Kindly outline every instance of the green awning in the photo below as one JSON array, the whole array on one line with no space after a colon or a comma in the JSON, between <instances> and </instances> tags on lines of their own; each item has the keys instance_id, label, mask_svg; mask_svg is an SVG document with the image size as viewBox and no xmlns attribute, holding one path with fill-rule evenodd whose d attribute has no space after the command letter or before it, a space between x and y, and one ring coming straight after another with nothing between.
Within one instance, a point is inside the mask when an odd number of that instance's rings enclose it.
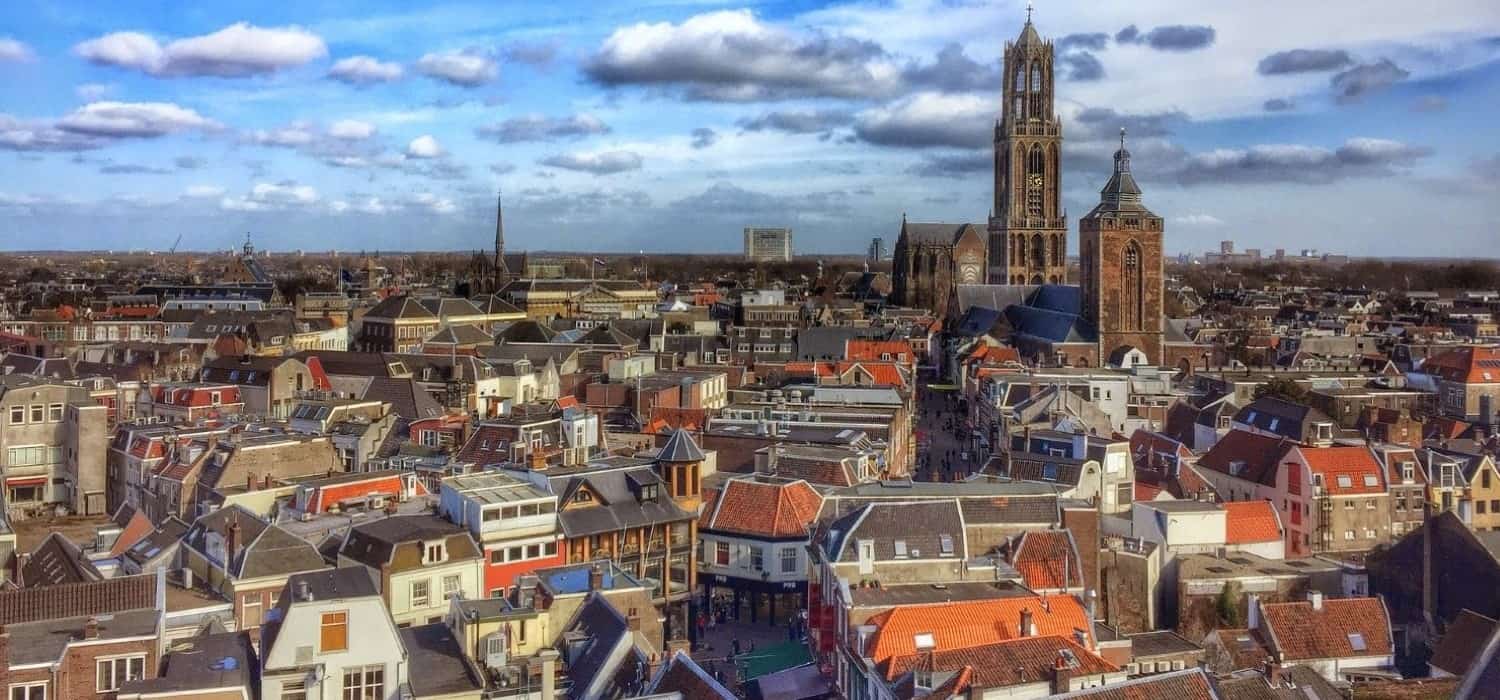
<instances>
[{"instance_id":1,"label":"green awning","mask_svg":"<svg viewBox=\"0 0 1500 700\"><path fill-rule=\"evenodd\" d=\"M757 648L754 653L740 655L736 660L740 673L741 679L745 681L810 663L812 659L810 652L805 644L796 641L782 643L762 648Z\"/></svg>"}]
</instances>

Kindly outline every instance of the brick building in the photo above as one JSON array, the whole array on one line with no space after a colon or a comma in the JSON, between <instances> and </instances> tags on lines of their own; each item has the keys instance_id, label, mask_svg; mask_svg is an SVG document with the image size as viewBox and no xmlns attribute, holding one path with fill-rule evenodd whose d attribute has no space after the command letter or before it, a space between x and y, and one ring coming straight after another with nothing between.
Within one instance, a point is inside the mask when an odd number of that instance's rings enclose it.
<instances>
[{"instance_id":1,"label":"brick building","mask_svg":"<svg viewBox=\"0 0 1500 700\"><path fill-rule=\"evenodd\" d=\"M1100 203L1079 221L1083 318L1097 328L1099 354L1094 363L1101 364L1125 348L1134 348L1144 353L1149 363L1163 363L1163 220L1141 203L1141 191L1130 170L1130 153L1125 147L1125 135L1122 129L1120 149L1114 155L1114 172L1102 190Z\"/></svg>"}]
</instances>

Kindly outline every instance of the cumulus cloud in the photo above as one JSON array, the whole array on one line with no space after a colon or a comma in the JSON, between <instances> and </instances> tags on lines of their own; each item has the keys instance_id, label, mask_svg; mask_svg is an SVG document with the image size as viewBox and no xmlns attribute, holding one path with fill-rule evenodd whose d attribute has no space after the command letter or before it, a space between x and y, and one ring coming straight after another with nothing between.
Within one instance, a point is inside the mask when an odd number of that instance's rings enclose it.
<instances>
[{"instance_id":1,"label":"cumulus cloud","mask_svg":"<svg viewBox=\"0 0 1500 700\"><path fill-rule=\"evenodd\" d=\"M968 57L961 46L955 43L950 43L942 47L931 64L911 64L904 70L903 79L914 87L954 92L977 90L993 90L1002 83L1001 67L998 61L988 64L981 64Z\"/></svg>"},{"instance_id":2,"label":"cumulus cloud","mask_svg":"<svg viewBox=\"0 0 1500 700\"><path fill-rule=\"evenodd\" d=\"M1410 73L1398 66L1388 59L1382 59L1377 62L1355 66L1333 76L1330 83L1338 102L1343 103L1355 102L1367 95L1381 91L1409 77Z\"/></svg>"},{"instance_id":3,"label":"cumulus cloud","mask_svg":"<svg viewBox=\"0 0 1500 700\"><path fill-rule=\"evenodd\" d=\"M408 157L420 159L429 159L441 157L446 153L439 142L431 135L421 135L410 141L405 152Z\"/></svg>"},{"instance_id":4,"label":"cumulus cloud","mask_svg":"<svg viewBox=\"0 0 1500 700\"><path fill-rule=\"evenodd\" d=\"M299 26L264 28L240 22L206 35L173 40L164 46L151 36L138 32L116 32L79 43L74 48L74 52L92 63L136 70L152 75L167 77L196 76L241 77L271 73L283 69L302 65L327 55L327 47L320 37Z\"/></svg>"},{"instance_id":5,"label":"cumulus cloud","mask_svg":"<svg viewBox=\"0 0 1500 700\"><path fill-rule=\"evenodd\" d=\"M1106 48L1110 37L1104 33L1079 33L1067 35L1057 40L1055 45L1058 51L1068 51L1074 49L1078 49L1094 51L1100 51Z\"/></svg>"},{"instance_id":6,"label":"cumulus cloud","mask_svg":"<svg viewBox=\"0 0 1500 700\"><path fill-rule=\"evenodd\" d=\"M1109 108L1094 107L1081 110L1075 118L1082 131L1075 132L1074 136L1083 139L1100 139L1112 141L1117 137L1120 128L1125 128L1133 138L1165 136L1171 134L1176 127L1187 122L1189 117L1184 113L1176 110L1150 113L1125 113Z\"/></svg>"},{"instance_id":7,"label":"cumulus cloud","mask_svg":"<svg viewBox=\"0 0 1500 700\"><path fill-rule=\"evenodd\" d=\"M492 56L485 52L475 49L466 49L461 51L425 54L415 63L415 69L420 73L432 79L458 86L468 88L478 87L494 81L499 76L499 66Z\"/></svg>"},{"instance_id":8,"label":"cumulus cloud","mask_svg":"<svg viewBox=\"0 0 1500 700\"><path fill-rule=\"evenodd\" d=\"M682 198L668 205L668 212L697 218L710 217L731 221L758 220L802 220L846 216L853 210L847 193L839 190L807 192L795 194L776 194L750 190L722 180L713 184L701 193Z\"/></svg>"},{"instance_id":9,"label":"cumulus cloud","mask_svg":"<svg viewBox=\"0 0 1500 700\"><path fill-rule=\"evenodd\" d=\"M844 110L811 110L809 111L772 111L740 120L736 125L747 131L777 131L799 134L826 132L834 128L851 124L854 119L854 113Z\"/></svg>"},{"instance_id":10,"label":"cumulus cloud","mask_svg":"<svg viewBox=\"0 0 1500 700\"><path fill-rule=\"evenodd\" d=\"M718 141L718 134L713 129L705 127L695 128L691 133L692 139L690 146L695 149L703 149L711 146Z\"/></svg>"},{"instance_id":11,"label":"cumulus cloud","mask_svg":"<svg viewBox=\"0 0 1500 700\"><path fill-rule=\"evenodd\" d=\"M858 113L853 130L859 139L878 145L908 148L947 147L976 148L986 145L992 136L990 131L995 111L993 100L977 95L957 95L924 92Z\"/></svg>"},{"instance_id":12,"label":"cumulus cloud","mask_svg":"<svg viewBox=\"0 0 1500 700\"><path fill-rule=\"evenodd\" d=\"M335 122L328 127L328 135L337 139L352 141L368 139L376 133L377 129L373 124L357 120L348 119Z\"/></svg>"},{"instance_id":13,"label":"cumulus cloud","mask_svg":"<svg viewBox=\"0 0 1500 700\"><path fill-rule=\"evenodd\" d=\"M256 145L289 148L298 148L312 144L318 137L313 125L308 122L295 122L289 125L273 129L265 129L249 131L244 137L245 140Z\"/></svg>"},{"instance_id":14,"label":"cumulus cloud","mask_svg":"<svg viewBox=\"0 0 1500 700\"><path fill-rule=\"evenodd\" d=\"M108 138L149 138L187 131L208 131L220 128L219 124L202 116L195 111L172 103L156 102L134 103L107 101L87 104L58 121L57 126L63 131L90 136Z\"/></svg>"},{"instance_id":15,"label":"cumulus cloud","mask_svg":"<svg viewBox=\"0 0 1500 700\"><path fill-rule=\"evenodd\" d=\"M1093 53L1086 51L1075 51L1063 54L1060 58L1067 70L1066 79L1077 82L1098 81L1105 77L1105 70L1103 65Z\"/></svg>"},{"instance_id":16,"label":"cumulus cloud","mask_svg":"<svg viewBox=\"0 0 1500 700\"><path fill-rule=\"evenodd\" d=\"M538 114L517 116L498 123L478 127L475 131L476 136L501 143L510 143L534 141L550 141L610 133L610 127L593 115L581 114L562 117L549 117Z\"/></svg>"},{"instance_id":17,"label":"cumulus cloud","mask_svg":"<svg viewBox=\"0 0 1500 700\"><path fill-rule=\"evenodd\" d=\"M1338 70L1346 67L1353 62L1349 54L1343 50L1307 49L1296 49L1269 54L1258 63L1257 70L1264 75L1277 75Z\"/></svg>"},{"instance_id":18,"label":"cumulus cloud","mask_svg":"<svg viewBox=\"0 0 1500 700\"><path fill-rule=\"evenodd\" d=\"M925 154L921 161L907 169L908 173L919 177L938 178L951 178L964 177L984 172L991 172L994 166L994 155L988 151L977 150L956 154Z\"/></svg>"},{"instance_id":19,"label":"cumulus cloud","mask_svg":"<svg viewBox=\"0 0 1500 700\"><path fill-rule=\"evenodd\" d=\"M89 135L65 131L56 127L52 122L19 119L7 114L0 113L0 149L24 152L75 152L99 148L104 144L103 140Z\"/></svg>"},{"instance_id":20,"label":"cumulus cloud","mask_svg":"<svg viewBox=\"0 0 1500 700\"><path fill-rule=\"evenodd\" d=\"M445 214L457 211L458 207L452 199L444 197L428 192L414 194L411 200L413 205L431 212Z\"/></svg>"},{"instance_id":21,"label":"cumulus cloud","mask_svg":"<svg viewBox=\"0 0 1500 700\"><path fill-rule=\"evenodd\" d=\"M680 23L639 23L616 29L584 64L585 75L604 86L636 85L681 88L689 98L720 101L748 101L814 97L862 98L895 94L902 82L902 71L875 42L817 34L801 35L762 22L746 9L699 14Z\"/></svg>"},{"instance_id":22,"label":"cumulus cloud","mask_svg":"<svg viewBox=\"0 0 1500 700\"><path fill-rule=\"evenodd\" d=\"M263 211L288 209L304 207L317 203L320 197L316 189L308 185L302 185L292 182L282 183L256 183L246 195L234 197L223 197L220 201L220 208L231 211Z\"/></svg>"},{"instance_id":23,"label":"cumulus cloud","mask_svg":"<svg viewBox=\"0 0 1500 700\"><path fill-rule=\"evenodd\" d=\"M1157 50L1168 51L1191 51L1206 48L1214 43L1216 36L1216 32L1213 27L1204 25L1169 25L1157 27L1143 34L1135 25L1129 25L1115 34L1116 43L1129 44L1142 44Z\"/></svg>"},{"instance_id":24,"label":"cumulus cloud","mask_svg":"<svg viewBox=\"0 0 1500 700\"><path fill-rule=\"evenodd\" d=\"M16 39L5 37L0 37L0 62L29 62L35 59L35 54L28 45Z\"/></svg>"},{"instance_id":25,"label":"cumulus cloud","mask_svg":"<svg viewBox=\"0 0 1500 700\"><path fill-rule=\"evenodd\" d=\"M1177 180L1186 185L1235 183L1266 183L1289 182L1312 184L1323 184L1348 178L1390 175L1410 166L1431 153L1430 149L1385 139L1352 138L1336 149L1291 144L1259 145L1243 149L1220 149L1192 155L1177 174Z\"/></svg>"},{"instance_id":26,"label":"cumulus cloud","mask_svg":"<svg viewBox=\"0 0 1500 700\"><path fill-rule=\"evenodd\" d=\"M404 73L402 66L392 62L383 62L373 57L365 55L358 55L341 59L335 62L327 74L329 78L349 84L362 86L371 84L392 82L400 79Z\"/></svg>"},{"instance_id":27,"label":"cumulus cloud","mask_svg":"<svg viewBox=\"0 0 1500 700\"><path fill-rule=\"evenodd\" d=\"M565 153L544 158L538 161L541 165L554 168L590 173L597 176L615 174L640 169L644 159L635 152L624 150L614 150L589 153Z\"/></svg>"},{"instance_id":28,"label":"cumulus cloud","mask_svg":"<svg viewBox=\"0 0 1500 700\"><path fill-rule=\"evenodd\" d=\"M1223 225L1224 221L1212 215L1204 213L1194 213L1173 217L1171 221L1176 224L1199 227L1210 227Z\"/></svg>"},{"instance_id":29,"label":"cumulus cloud","mask_svg":"<svg viewBox=\"0 0 1500 700\"><path fill-rule=\"evenodd\" d=\"M1295 109L1295 102L1289 99L1281 98L1274 98L1266 100L1263 104L1263 109L1268 112L1274 112L1289 111Z\"/></svg>"}]
</instances>

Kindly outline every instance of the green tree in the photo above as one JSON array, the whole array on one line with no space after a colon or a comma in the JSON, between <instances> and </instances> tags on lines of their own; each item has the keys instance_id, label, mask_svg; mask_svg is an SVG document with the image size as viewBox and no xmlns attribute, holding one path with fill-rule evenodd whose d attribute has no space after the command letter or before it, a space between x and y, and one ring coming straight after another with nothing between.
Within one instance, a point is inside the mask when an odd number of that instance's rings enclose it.
<instances>
[{"instance_id":1,"label":"green tree","mask_svg":"<svg viewBox=\"0 0 1500 700\"><path fill-rule=\"evenodd\" d=\"M1292 403L1305 404L1308 394L1307 390L1295 381L1287 378L1276 377L1256 388L1254 394L1255 398L1269 397L1281 399Z\"/></svg>"},{"instance_id":2,"label":"green tree","mask_svg":"<svg viewBox=\"0 0 1500 700\"><path fill-rule=\"evenodd\" d=\"M1236 581L1228 581L1222 588L1216 600L1215 607L1219 625L1222 628L1236 629L1243 626L1243 620L1240 610L1239 602L1241 597L1241 584Z\"/></svg>"}]
</instances>

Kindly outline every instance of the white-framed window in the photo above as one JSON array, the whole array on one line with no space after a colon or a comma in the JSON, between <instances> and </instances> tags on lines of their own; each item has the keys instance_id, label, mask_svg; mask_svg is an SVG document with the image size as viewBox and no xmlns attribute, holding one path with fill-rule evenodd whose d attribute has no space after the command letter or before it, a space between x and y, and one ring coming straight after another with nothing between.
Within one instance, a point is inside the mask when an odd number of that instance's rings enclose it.
<instances>
[{"instance_id":1,"label":"white-framed window","mask_svg":"<svg viewBox=\"0 0 1500 700\"><path fill-rule=\"evenodd\" d=\"M96 663L96 690L101 693L116 691L128 681L143 679L144 675L145 654L138 654L98 659Z\"/></svg>"},{"instance_id":2,"label":"white-framed window","mask_svg":"<svg viewBox=\"0 0 1500 700\"><path fill-rule=\"evenodd\" d=\"M279 700L306 700L306 684L305 680L299 679L282 681Z\"/></svg>"},{"instance_id":3,"label":"white-framed window","mask_svg":"<svg viewBox=\"0 0 1500 700\"><path fill-rule=\"evenodd\" d=\"M9 700L47 700L47 683L43 681L36 682L15 684L9 685Z\"/></svg>"},{"instance_id":4,"label":"white-framed window","mask_svg":"<svg viewBox=\"0 0 1500 700\"><path fill-rule=\"evenodd\" d=\"M64 404L60 403L53 403L48 405L48 414L47 418L48 422L60 422L63 420L64 410L63 411Z\"/></svg>"},{"instance_id":5,"label":"white-framed window","mask_svg":"<svg viewBox=\"0 0 1500 700\"><path fill-rule=\"evenodd\" d=\"M780 568L782 573L796 573L798 560L796 547L783 547L780 551Z\"/></svg>"},{"instance_id":6,"label":"white-framed window","mask_svg":"<svg viewBox=\"0 0 1500 700\"><path fill-rule=\"evenodd\" d=\"M44 422L44 416L45 406L42 404L31 404L29 407L29 422L36 424Z\"/></svg>"},{"instance_id":7,"label":"white-framed window","mask_svg":"<svg viewBox=\"0 0 1500 700\"><path fill-rule=\"evenodd\" d=\"M442 591L444 600L449 599L461 594L461 577L457 574L444 576L442 580Z\"/></svg>"},{"instance_id":8,"label":"white-framed window","mask_svg":"<svg viewBox=\"0 0 1500 700\"><path fill-rule=\"evenodd\" d=\"M410 603L411 607L425 607L431 604L430 587L430 581L426 579L411 582L411 588Z\"/></svg>"},{"instance_id":9,"label":"white-framed window","mask_svg":"<svg viewBox=\"0 0 1500 700\"><path fill-rule=\"evenodd\" d=\"M384 665L376 665L345 668L343 675L343 700L378 700L385 697L383 677L384 673Z\"/></svg>"},{"instance_id":10,"label":"white-framed window","mask_svg":"<svg viewBox=\"0 0 1500 700\"><path fill-rule=\"evenodd\" d=\"M764 554L762 548L758 546L751 546L750 552L751 569L755 571L764 571Z\"/></svg>"},{"instance_id":11,"label":"white-framed window","mask_svg":"<svg viewBox=\"0 0 1500 700\"><path fill-rule=\"evenodd\" d=\"M446 558L446 550L444 541L426 543L424 550L424 564L430 564L443 562Z\"/></svg>"},{"instance_id":12,"label":"white-framed window","mask_svg":"<svg viewBox=\"0 0 1500 700\"><path fill-rule=\"evenodd\" d=\"M25 406L19 405L11 406L9 413L9 424L14 425L20 425L25 423Z\"/></svg>"}]
</instances>

